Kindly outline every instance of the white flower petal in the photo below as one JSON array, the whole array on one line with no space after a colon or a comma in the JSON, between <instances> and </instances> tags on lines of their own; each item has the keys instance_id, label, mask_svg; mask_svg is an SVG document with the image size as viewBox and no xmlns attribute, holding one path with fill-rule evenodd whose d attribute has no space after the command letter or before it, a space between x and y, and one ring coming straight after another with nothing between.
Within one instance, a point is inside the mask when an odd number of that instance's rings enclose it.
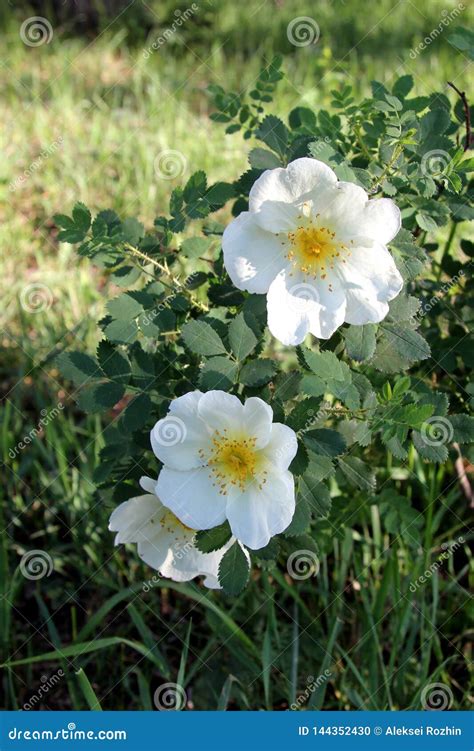
<instances>
[{"instance_id":1,"label":"white flower petal","mask_svg":"<svg viewBox=\"0 0 474 751\"><path fill-rule=\"evenodd\" d=\"M400 210L392 200L387 198L372 199L366 204L360 227L362 232L377 240L379 243L384 245L390 242L398 233L401 227L401 217Z\"/></svg>"},{"instance_id":2,"label":"white flower petal","mask_svg":"<svg viewBox=\"0 0 474 751\"><path fill-rule=\"evenodd\" d=\"M148 539L142 540L138 544L137 549L139 557L150 567L160 572L163 576L167 577L169 573L164 573L167 569L167 563L172 555L168 543L168 536L162 532L159 526Z\"/></svg>"},{"instance_id":3,"label":"white flower petal","mask_svg":"<svg viewBox=\"0 0 474 751\"><path fill-rule=\"evenodd\" d=\"M188 581L201 575L206 577L204 583L211 588L219 588L218 575L219 564L225 552L235 542L234 537L220 550L205 554L198 550L194 545L195 530L183 526L172 512L164 506L154 493L133 498L123 503L115 509L110 518L109 529L117 532L115 544L126 543L137 543L139 557L148 565L160 572L162 576L178 581ZM148 487L157 483L150 478L141 478L141 484Z\"/></svg>"},{"instance_id":4,"label":"white flower petal","mask_svg":"<svg viewBox=\"0 0 474 751\"><path fill-rule=\"evenodd\" d=\"M156 480L146 476L142 476L139 481L140 486L148 493L155 494Z\"/></svg>"},{"instance_id":5,"label":"white flower petal","mask_svg":"<svg viewBox=\"0 0 474 751\"><path fill-rule=\"evenodd\" d=\"M278 340L287 345L296 345L301 343L309 332L319 338L328 339L344 321L345 309L345 295L342 287L336 277L332 276L334 286L330 292L328 285L329 280L296 281L298 277L292 278L282 272L275 280L270 287L267 297L268 325L271 332Z\"/></svg>"},{"instance_id":6,"label":"white flower petal","mask_svg":"<svg viewBox=\"0 0 474 751\"><path fill-rule=\"evenodd\" d=\"M346 291L347 299L347 305L345 319L346 322L354 325L363 325L369 323L375 323L379 322L385 318L389 311L389 307L387 303L380 301L365 288L357 288L355 287Z\"/></svg>"},{"instance_id":7,"label":"white flower petal","mask_svg":"<svg viewBox=\"0 0 474 751\"><path fill-rule=\"evenodd\" d=\"M265 453L272 464L279 469L287 470L297 452L298 444L295 432L286 425L279 423L274 423L272 427L270 440L265 448Z\"/></svg>"},{"instance_id":8,"label":"white flower petal","mask_svg":"<svg viewBox=\"0 0 474 751\"><path fill-rule=\"evenodd\" d=\"M207 467L181 472L164 466L159 475L156 491L165 506L169 508L178 518L182 523L195 530L208 529L223 523L225 519L226 496L220 495L218 487L213 484L212 474Z\"/></svg>"},{"instance_id":9,"label":"white flower petal","mask_svg":"<svg viewBox=\"0 0 474 751\"><path fill-rule=\"evenodd\" d=\"M398 295L403 285L403 280L388 249L384 245L376 244L371 247L357 247L352 250L352 254L348 259L341 272L344 287L354 279L357 283L360 277L370 280L372 287L383 301L389 301Z\"/></svg>"},{"instance_id":10,"label":"white flower petal","mask_svg":"<svg viewBox=\"0 0 474 751\"><path fill-rule=\"evenodd\" d=\"M242 494L229 499L226 512L233 534L245 545L251 549L259 549L267 545L271 537L285 530L289 525L294 514L295 506L294 480L292 474L286 471L277 473L269 473L265 484L261 490L256 483L252 483Z\"/></svg>"},{"instance_id":11,"label":"white flower petal","mask_svg":"<svg viewBox=\"0 0 474 751\"><path fill-rule=\"evenodd\" d=\"M153 536L162 516L166 511L156 495L147 494L141 496L135 497L119 505L112 513L109 522L109 530L117 533L115 540L115 544L126 543L136 543Z\"/></svg>"},{"instance_id":12,"label":"white flower petal","mask_svg":"<svg viewBox=\"0 0 474 751\"><path fill-rule=\"evenodd\" d=\"M236 539L232 537L224 547L216 551L205 554L199 551L193 543L194 533L192 533L180 545L177 543L171 545L167 559L161 568L162 575L177 581L188 581L199 575L205 575L204 584L211 588L220 588L218 577L218 571L220 562L223 556Z\"/></svg>"},{"instance_id":13,"label":"white flower petal","mask_svg":"<svg viewBox=\"0 0 474 751\"><path fill-rule=\"evenodd\" d=\"M272 201L277 201L294 204L299 206L307 200L312 192L324 191L337 183L337 177L331 168L318 160L304 157L295 160L288 165L286 169L280 168L265 171L254 184L249 195L249 206L250 212L256 212L261 210L265 202Z\"/></svg>"},{"instance_id":14,"label":"white flower petal","mask_svg":"<svg viewBox=\"0 0 474 751\"><path fill-rule=\"evenodd\" d=\"M257 439L255 444L257 449L264 448L270 439L272 430L273 410L268 404L258 397L251 397L246 400L243 410L243 422L246 432Z\"/></svg>"},{"instance_id":15,"label":"white flower petal","mask_svg":"<svg viewBox=\"0 0 474 751\"><path fill-rule=\"evenodd\" d=\"M285 235L293 229L297 223L298 219L301 214L301 207L281 201L264 201L258 211L252 214L257 225L262 229L273 235L278 235L283 232ZM286 239L284 237L276 239Z\"/></svg>"},{"instance_id":16,"label":"white flower petal","mask_svg":"<svg viewBox=\"0 0 474 751\"><path fill-rule=\"evenodd\" d=\"M235 396L220 390L213 390L204 394L199 405L199 415L204 425L209 426L211 434L216 430L221 432L235 428L241 429L244 413L244 408L240 400Z\"/></svg>"},{"instance_id":17,"label":"white flower petal","mask_svg":"<svg viewBox=\"0 0 474 751\"><path fill-rule=\"evenodd\" d=\"M387 248L382 245L375 245L370 248L354 248L351 255L341 273L347 300L345 319L350 324L361 325L371 322L380 322L387 314L389 309L387 303L399 294L403 286L403 280Z\"/></svg>"},{"instance_id":18,"label":"white flower petal","mask_svg":"<svg viewBox=\"0 0 474 751\"><path fill-rule=\"evenodd\" d=\"M198 452L207 442L208 437L198 414L198 405L203 394L199 391L194 391L177 398L171 403L168 415L157 422L151 431L150 436L153 452L164 464L175 469L186 470L198 467L202 464Z\"/></svg>"},{"instance_id":19,"label":"white flower petal","mask_svg":"<svg viewBox=\"0 0 474 751\"><path fill-rule=\"evenodd\" d=\"M253 215L248 212L243 212L226 227L222 241L225 267L233 283L237 288L258 294L265 293L273 280L278 273L287 263L284 250L281 242L276 235L265 231L257 224Z\"/></svg>"}]
</instances>

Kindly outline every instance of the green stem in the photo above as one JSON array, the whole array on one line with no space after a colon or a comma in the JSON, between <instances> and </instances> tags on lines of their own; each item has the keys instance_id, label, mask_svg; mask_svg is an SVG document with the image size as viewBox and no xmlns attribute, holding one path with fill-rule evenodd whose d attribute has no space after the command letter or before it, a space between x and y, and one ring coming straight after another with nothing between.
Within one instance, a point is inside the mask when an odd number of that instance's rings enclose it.
<instances>
[{"instance_id":1,"label":"green stem","mask_svg":"<svg viewBox=\"0 0 474 751\"><path fill-rule=\"evenodd\" d=\"M398 143L395 148L392 157L381 174L372 187L372 192L375 192L381 184L390 173L392 169L398 158L403 151L403 144Z\"/></svg>"},{"instance_id":2,"label":"green stem","mask_svg":"<svg viewBox=\"0 0 474 751\"><path fill-rule=\"evenodd\" d=\"M194 306L200 309L204 312L208 312L208 307L203 303L195 299L185 285L180 281L178 277L174 276L166 264L156 260L134 246L126 242L124 246L130 253L144 261L153 265L157 268L170 279L171 283L169 283L160 278L160 280L163 285L169 289L174 290L177 288L179 290L188 297Z\"/></svg>"}]
</instances>

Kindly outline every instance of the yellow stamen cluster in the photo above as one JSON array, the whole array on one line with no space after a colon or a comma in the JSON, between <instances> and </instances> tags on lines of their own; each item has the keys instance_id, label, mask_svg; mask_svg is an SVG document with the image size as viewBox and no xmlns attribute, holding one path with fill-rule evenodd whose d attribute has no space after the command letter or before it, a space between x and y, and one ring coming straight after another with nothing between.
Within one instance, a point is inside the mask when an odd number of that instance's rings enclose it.
<instances>
[{"instance_id":1,"label":"yellow stamen cluster","mask_svg":"<svg viewBox=\"0 0 474 751\"><path fill-rule=\"evenodd\" d=\"M303 222L292 232L287 234L291 245L286 257L291 261L292 265L305 275L317 278L319 273L321 280L326 280L328 268L334 270L336 262L346 263L346 259L341 256L345 255L350 256L351 254L347 245L337 240L336 233L327 227L314 223L301 215L298 219ZM319 217L317 213L315 220Z\"/></svg>"},{"instance_id":2,"label":"yellow stamen cluster","mask_svg":"<svg viewBox=\"0 0 474 751\"><path fill-rule=\"evenodd\" d=\"M210 454L201 449L199 453L202 461L208 466L213 485L218 486L220 495L226 495L230 485L244 490L249 482L258 479L260 490L266 481L267 472L261 469L262 458L256 447L256 438L238 435L230 436L226 429L222 432L216 430L212 438Z\"/></svg>"}]
</instances>

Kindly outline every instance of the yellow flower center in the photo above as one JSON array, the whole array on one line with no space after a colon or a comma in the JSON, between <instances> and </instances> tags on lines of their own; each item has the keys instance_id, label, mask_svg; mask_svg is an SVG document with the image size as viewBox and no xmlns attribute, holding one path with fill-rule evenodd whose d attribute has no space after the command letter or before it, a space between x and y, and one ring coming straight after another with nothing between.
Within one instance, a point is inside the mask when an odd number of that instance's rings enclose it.
<instances>
[{"instance_id":1,"label":"yellow flower center","mask_svg":"<svg viewBox=\"0 0 474 751\"><path fill-rule=\"evenodd\" d=\"M319 275L323 281L326 277L328 269L334 269L336 262L346 263L346 259L341 256L350 254L348 246L338 240L334 231L327 227L313 224L311 220L308 224L298 226L295 231L287 233L291 246L286 257L291 261L293 266L305 275L309 275L315 278Z\"/></svg>"},{"instance_id":2,"label":"yellow flower center","mask_svg":"<svg viewBox=\"0 0 474 751\"><path fill-rule=\"evenodd\" d=\"M189 531L195 531L189 527L182 523L175 515L172 511L166 510L160 520L160 524L162 528L169 532L173 532L179 529Z\"/></svg>"},{"instance_id":3,"label":"yellow flower center","mask_svg":"<svg viewBox=\"0 0 474 751\"><path fill-rule=\"evenodd\" d=\"M206 458L204 450L200 451L201 458L206 461L214 486L219 486L219 494L226 495L229 485L237 487L243 490L249 482L258 479L260 490L266 481L267 472L262 467L264 460L262 454L256 448L256 438L239 435L230 436L225 429L223 432L217 431L213 434L211 453Z\"/></svg>"}]
</instances>

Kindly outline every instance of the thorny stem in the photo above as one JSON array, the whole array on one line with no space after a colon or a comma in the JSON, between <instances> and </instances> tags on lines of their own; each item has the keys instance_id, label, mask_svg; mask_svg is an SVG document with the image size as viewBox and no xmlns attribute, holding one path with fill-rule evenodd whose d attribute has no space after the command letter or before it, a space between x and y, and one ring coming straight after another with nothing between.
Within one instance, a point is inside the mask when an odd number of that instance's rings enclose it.
<instances>
[{"instance_id":1,"label":"thorny stem","mask_svg":"<svg viewBox=\"0 0 474 751\"><path fill-rule=\"evenodd\" d=\"M465 91L461 91L451 82L447 80L447 84L458 94L461 99L463 106L465 118L466 135L465 139L464 152L465 152L470 148L471 136L471 132L470 111L469 104L466 95Z\"/></svg>"},{"instance_id":2,"label":"thorny stem","mask_svg":"<svg viewBox=\"0 0 474 751\"><path fill-rule=\"evenodd\" d=\"M156 260L134 246L126 242L124 246L130 253L148 263L152 264L170 279L171 283L169 283L160 278L160 280L163 285L169 289L173 290L177 288L184 294L187 295L194 306L200 309L204 312L208 312L208 307L203 303L195 299L185 285L180 281L178 277L174 276L166 264Z\"/></svg>"},{"instance_id":3,"label":"thorny stem","mask_svg":"<svg viewBox=\"0 0 474 751\"><path fill-rule=\"evenodd\" d=\"M382 173L377 179L371 189L371 192L374 193L385 179L391 171L396 161L403 151L403 144L398 143L395 148L392 156Z\"/></svg>"},{"instance_id":4,"label":"thorny stem","mask_svg":"<svg viewBox=\"0 0 474 751\"><path fill-rule=\"evenodd\" d=\"M362 152L367 159L371 160L371 155L361 136L360 128L360 124L354 124L353 130L357 140L357 142Z\"/></svg>"}]
</instances>

